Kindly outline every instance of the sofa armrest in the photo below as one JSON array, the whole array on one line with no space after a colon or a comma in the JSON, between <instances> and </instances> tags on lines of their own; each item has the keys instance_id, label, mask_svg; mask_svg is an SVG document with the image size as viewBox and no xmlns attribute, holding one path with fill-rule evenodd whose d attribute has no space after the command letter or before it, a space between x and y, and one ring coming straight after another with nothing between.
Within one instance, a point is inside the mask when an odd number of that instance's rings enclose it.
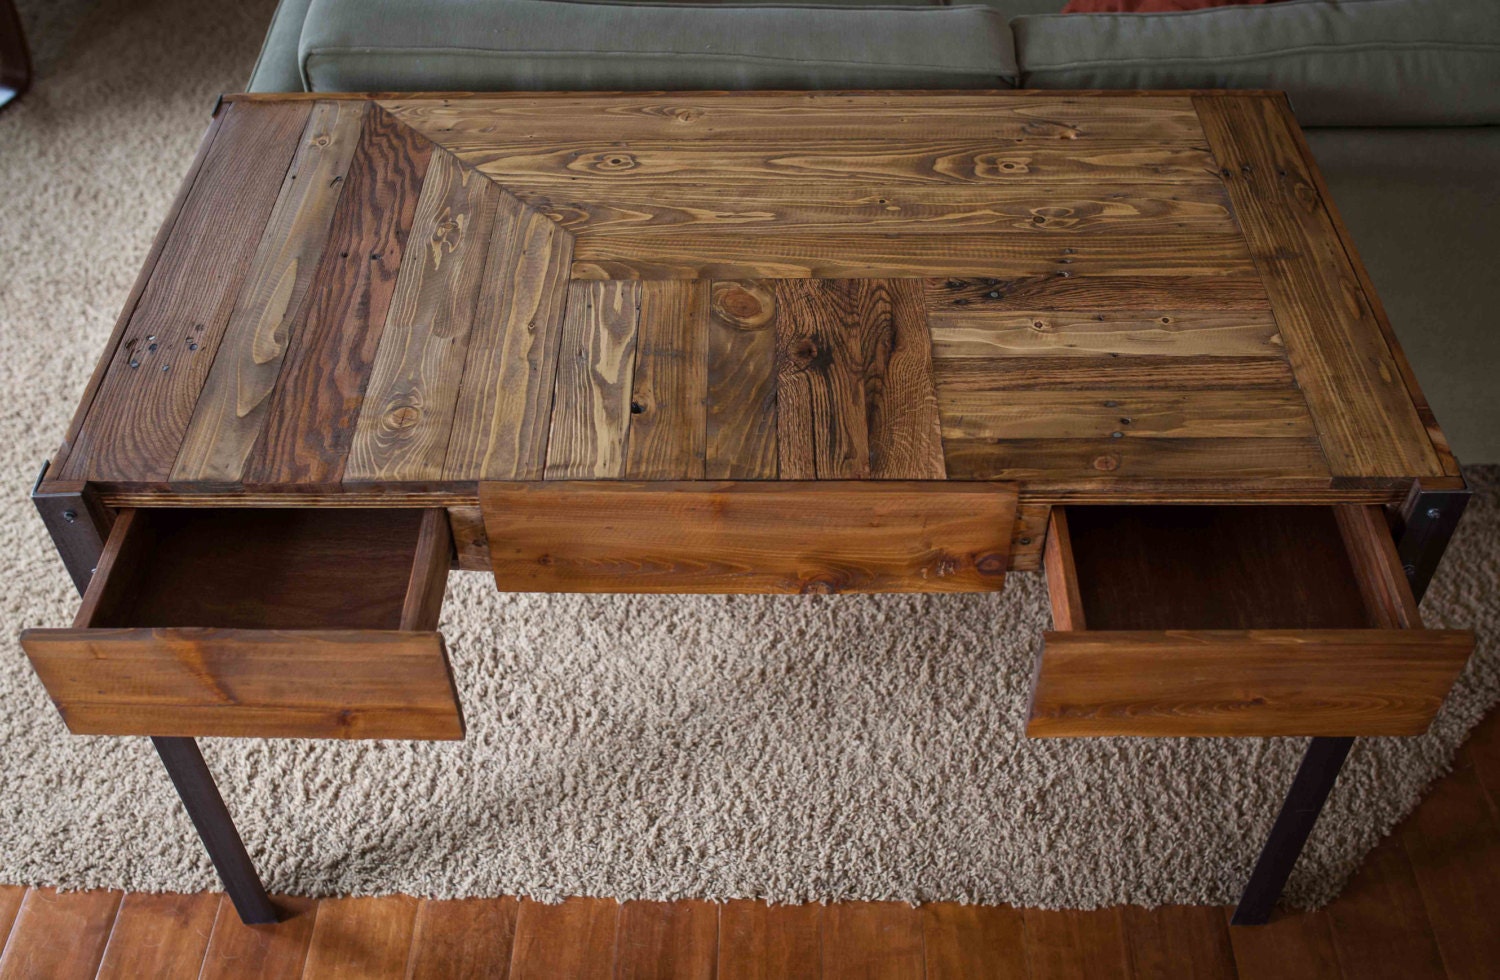
<instances>
[{"instance_id":1,"label":"sofa armrest","mask_svg":"<svg viewBox=\"0 0 1500 980\"><path fill-rule=\"evenodd\" d=\"M255 66L245 90L249 92L295 92L304 91L298 60L298 45L311 0L280 0L272 20Z\"/></svg>"}]
</instances>

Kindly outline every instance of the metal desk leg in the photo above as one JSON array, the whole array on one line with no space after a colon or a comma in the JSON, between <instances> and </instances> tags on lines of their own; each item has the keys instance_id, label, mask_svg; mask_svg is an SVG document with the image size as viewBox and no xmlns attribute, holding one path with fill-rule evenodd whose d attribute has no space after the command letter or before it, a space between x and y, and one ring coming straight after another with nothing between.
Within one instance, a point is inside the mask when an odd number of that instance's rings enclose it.
<instances>
[{"instance_id":1,"label":"metal desk leg","mask_svg":"<svg viewBox=\"0 0 1500 980\"><path fill-rule=\"evenodd\" d=\"M1312 739L1233 916L1232 925L1265 924L1333 787L1354 740L1346 737ZM1420 602L1467 504L1471 491L1423 491L1418 483L1402 508L1403 527L1396 545L1415 596Z\"/></svg>"}]
</instances>

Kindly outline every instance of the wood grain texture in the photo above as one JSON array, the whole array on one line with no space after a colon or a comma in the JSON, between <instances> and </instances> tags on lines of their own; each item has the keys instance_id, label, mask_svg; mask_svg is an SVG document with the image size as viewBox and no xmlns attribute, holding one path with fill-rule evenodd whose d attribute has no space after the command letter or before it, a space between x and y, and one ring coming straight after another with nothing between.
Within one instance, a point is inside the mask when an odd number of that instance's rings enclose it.
<instances>
[{"instance_id":1,"label":"wood grain texture","mask_svg":"<svg viewBox=\"0 0 1500 980\"><path fill-rule=\"evenodd\" d=\"M195 977L200 973L218 912L219 896L213 893L181 894L128 893L123 897L96 977L126 980L147 977Z\"/></svg>"},{"instance_id":2,"label":"wood grain texture","mask_svg":"<svg viewBox=\"0 0 1500 980\"><path fill-rule=\"evenodd\" d=\"M934 314L1050 310L1083 310L1135 313L1145 310L1223 312L1265 312L1271 309L1267 290L1257 276L1210 277L1153 273L1141 276L1104 275L1076 276L1066 269L1048 273L1007 279L992 275L970 276L947 275L926 280L928 310Z\"/></svg>"},{"instance_id":3,"label":"wood grain texture","mask_svg":"<svg viewBox=\"0 0 1500 980\"><path fill-rule=\"evenodd\" d=\"M0 978L7 980L28 980L32 978L93 977L100 963L123 895L118 891L60 892L52 888L29 888L26 894L0 958Z\"/></svg>"},{"instance_id":4,"label":"wood grain texture","mask_svg":"<svg viewBox=\"0 0 1500 980\"><path fill-rule=\"evenodd\" d=\"M1031 909L1023 909L1024 941L1028 973L1032 980L1046 980L1081 977L1096 978L1124 978L1130 975L1119 907L1087 911L1063 910L1053 912Z\"/></svg>"},{"instance_id":5,"label":"wood grain texture","mask_svg":"<svg viewBox=\"0 0 1500 980\"><path fill-rule=\"evenodd\" d=\"M407 980L455 980L461 978L486 978L490 980L505 980L509 973L519 901L511 897L445 900L422 899L416 913L410 956L406 976Z\"/></svg>"},{"instance_id":6,"label":"wood grain texture","mask_svg":"<svg viewBox=\"0 0 1500 980\"><path fill-rule=\"evenodd\" d=\"M449 516L443 509L435 508L423 511L418 538L411 561L411 571L401 611L399 626L403 631L435 631L438 626L448 575L454 556L454 546Z\"/></svg>"},{"instance_id":7,"label":"wood grain texture","mask_svg":"<svg viewBox=\"0 0 1500 980\"><path fill-rule=\"evenodd\" d=\"M772 906L754 900L734 900L719 907L719 931L716 969L719 980L816 980L822 976L821 953L824 906L817 904L790 906Z\"/></svg>"},{"instance_id":8,"label":"wood grain texture","mask_svg":"<svg viewBox=\"0 0 1500 980\"><path fill-rule=\"evenodd\" d=\"M718 907L711 902L682 900L673 902L627 901L620 906L614 957L614 976L620 980L714 980L718 934Z\"/></svg>"},{"instance_id":9,"label":"wood grain texture","mask_svg":"<svg viewBox=\"0 0 1500 980\"><path fill-rule=\"evenodd\" d=\"M231 106L222 124L111 360L60 479L123 479L166 482L231 314L312 107L311 105Z\"/></svg>"},{"instance_id":10,"label":"wood grain texture","mask_svg":"<svg viewBox=\"0 0 1500 980\"><path fill-rule=\"evenodd\" d=\"M641 285L635 363L629 403L630 421L622 476L637 480L691 480L704 478L706 453L707 345L707 322L711 288L707 282L648 282Z\"/></svg>"},{"instance_id":11,"label":"wood grain texture","mask_svg":"<svg viewBox=\"0 0 1500 980\"><path fill-rule=\"evenodd\" d=\"M905 980L924 977L923 946L923 926L918 909L900 903L840 902L828 906L823 914L822 973L825 980L856 978L861 980Z\"/></svg>"},{"instance_id":12,"label":"wood grain texture","mask_svg":"<svg viewBox=\"0 0 1500 980\"><path fill-rule=\"evenodd\" d=\"M944 475L936 400L932 385L929 339L916 283L898 280L817 280L776 282L778 468L781 479L942 479Z\"/></svg>"},{"instance_id":13,"label":"wood grain texture","mask_svg":"<svg viewBox=\"0 0 1500 980\"><path fill-rule=\"evenodd\" d=\"M1134 980L1213 980L1236 977L1236 968L1229 933L1222 909L1211 906L1161 906L1151 909L1123 905L1119 910L1125 941L1129 974Z\"/></svg>"},{"instance_id":14,"label":"wood grain texture","mask_svg":"<svg viewBox=\"0 0 1500 980\"><path fill-rule=\"evenodd\" d=\"M382 112L372 110L365 124L317 273L304 324L295 324L280 380L270 399L261 436L245 467L244 484L315 487L339 484L399 272L432 149L426 141Z\"/></svg>"},{"instance_id":15,"label":"wood grain texture","mask_svg":"<svg viewBox=\"0 0 1500 980\"><path fill-rule=\"evenodd\" d=\"M942 902L924 904L920 909L923 927L925 974L929 980L1024 980L1028 976L1023 937L1023 915L1021 910L1006 906L980 906Z\"/></svg>"},{"instance_id":16,"label":"wood grain texture","mask_svg":"<svg viewBox=\"0 0 1500 980\"><path fill-rule=\"evenodd\" d=\"M1094 486L1121 494L1167 486L1216 486L1222 490L1237 490L1240 499L1255 499L1279 486L1316 488L1328 486L1327 470L1317 440L1308 438L1105 438L1095 439L948 439L943 442L946 466L950 480L1000 480L1022 482L1033 491L1069 492Z\"/></svg>"},{"instance_id":17,"label":"wood grain texture","mask_svg":"<svg viewBox=\"0 0 1500 980\"><path fill-rule=\"evenodd\" d=\"M507 591L779 593L920 591L991 591L1002 586L1015 516L1015 491L1002 485L945 486L918 482L852 482L839 485L791 482L687 483L578 482L549 484L481 484L480 493L497 583Z\"/></svg>"},{"instance_id":18,"label":"wood grain texture","mask_svg":"<svg viewBox=\"0 0 1500 980\"><path fill-rule=\"evenodd\" d=\"M1185 311L1155 312L1010 310L992 308L950 307L929 316L934 359L977 357L1090 357L1129 355L1193 357L1283 357L1284 351L1271 314L1255 311L1232 313Z\"/></svg>"},{"instance_id":19,"label":"wood grain texture","mask_svg":"<svg viewBox=\"0 0 1500 980\"><path fill-rule=\"evenodd\" d=\"M1413 870L1402 843L1399 832L1383 841L1364 858L1360 869L1335 901L1326 910L1339 963L1345 977L1365 976L1440 977L1447 976Z\"/></svg>"},{"instance_id":20,"label":"wood grain texture","mask_svg":"<svg viewBox=\"0 0 1500 980\"><path fill-rule=\"evenodd\" d=\"M778 475L776 397L777 383L776 351L778 343L776 297L772 283L749 280L713 282L707 333L705 478L712 479L775 479Z\"/></svg>"},{"instance_id":21,"label":"wood grain texture","mask_svg":"<svg viewBox=\"0 0 1500 980\"><path fill-rule=\"evenodd\" d=\"M1463 631L1380 630L1152 631L1094 631L1045 634L1041 666L1033 692L1027 734L1033 737L1121 735L1172 736L1350 736L1423 734L1473 649L1473 634Z\"/></svg>"},{"instance_id":22,"label":"wood grain texture","mask_svg":"<svg viewBox=\"0 0 1500 980\"><path fill-rule=\"evenodd\" d=\"M27 890L26 886L12 885L0 885L0 952L3 952L7 936L8 937Z\"/></svg>"},{"instance_id":23,"label":"wood grain texture","mask_svg":"<svg viewBox=\"0 0 1500 980\"><path fill-rule=\"evenodd\" d=\"M548 433L574 239L547 218L522 204L510 193L501 193L461 379L444 466L444 478L455 480L478 479L526 480L543 477Z\"/></svg>"},{"instance_id":24,"label":"wood grain texture","mask_svg":"<svg viewBox=\"0 0 1500 980\"><path fill-rule=\"evenodd\" d=\"M464 167L449 154L439 151L432 154L356 427L343 474L344 483L417 481L441 479L472 325L500 192L494 184Z\"/></svg>"},{"instance_id":25,"label":"wood grain texture","mask_svg":"<svg viewBox=\"0 0 1500 980\"><path fill-rule=\"evenodd\" d=\"M406 978L418 901L410 896L393 895L381 897L328 898L321 901L315 918L303 976L333 980L374 980Z\"/></svg>"},{"instance_id":26,"label":"wood grain texture","mask_svg":"<svg viewBox=\"0 0 1500 980\"><path fill-rule=\"evenodd\" d=\"M944 439L987 439L1120 440L1186 438L1232 442L1243 438L1317 440L1304 398L1295 390L1171 390L1149 389L985 392L944 389L938 399Z\"/></svg>"},{"instance_id":27,"label":"wood grain texture","mask_svg":"<svg viewBox=\"0 0 1500 980\"><path fill-rule=\"evenodd\" d=\"M214 481L237 482L264 422L267 402L279 376L292 330L301 317L329 232L335 207L341 195L368 108L364 104L338 101L315 103L253 259L171 473L173 482Z\"/></svg>"},{"instance_id":28,"label":"wood grain texture","mask_svg":"<svg viewBox=\"0 0 1500 980\"><path fill-rule=\"evenodd\" d=\"M552 980L561 976L575 980L606 980L611 977L620 905L612 899L570 898L556 906L523 899L518 911L510 980Z\"/></svg>"},{"instance_id":29,"label":"wood grain texture","mask_svg":"<svg viewBox=\"0 0 1500 980\"><path fill-rule=\"evenodd\" d=\"M1054 391L1209 388L1239 391L1269 389L1285 392L1295 390L1295 379L1287 362L1280 357L1206 356L1187 358L1156 353L1088 358L1060 358L1052 356L1018 356L954 358L934 360L934 381L939 393L997 393L1019 391Z\"/></svg>"},{"instance_id":30,"label":"wood grain texture","mask_svg":"<svg viewBox=\"0 0 1500 980\"><path fill-rule=\"evenodd\" d=\"M1324 980L1341 975L1326 913L1312 912L1294 916L1287 916L1254 928L1228 928L1239 978L1243 980ZM1233 910L1225 909L1224 915L1227 922Z\"/></svg>"},{"instance_id":31,"label":"wood grain texture","mask_svg":"<svg viewBox=\"0 0 1500 980\"><path fill-rule=\"evenodd\" d=\"M626 442L631 419L630 398L635 362L641 286L625 282L592 282L570 284L552 408L545 477L552 480L620 477L623 473Z\"/></svg>"},{"instance_id":32,"label":"wood grain texture","mask_svg":"<svg viewBox=\"0 0 1500 980\"><path fill-rule=\"evenodd\" d=\"M273 925L250 926L241 922L229 898L221 895L216 921L199 976L200 980L271 980L302 975L320 901L308 898L280 895L272 898L282 915L281 920Z\"/></svg>"},{"instance_id":33,"label":"wood grain texture","mask_svg":"<svg viewBox=\"0 0 1500 980\"><path fill-rule=\"evenodd\" d=\"M1066 509L1061 507L1053 507L1049 518L1043 560L1054 630L1060 632L1087 630L1087 615L1081 593Z\"/></svg>"},{"instance_id":34,"label":"wood grain texture","mask_svg":"<svg viewBox=\"0 0 1500 980\"><path fill-rule=\"evenodd\" d=\"M1372 624L1385 629L1420 629L1422 625L1420 613L1395 545L1394 538L1382 507L1345 505L1333 510Z\"/></svg>"},{"instance_id":35,"label":"wood grain texture","mask_svg":"<svg viewBox=\"0 0 1500 980\"><path fill-rule=\"evenodd\" d=\"M1228 97L1196 97L1194 101L1237 214L1272 300L1282 336L1320 432L1334 475L1369 476L1399 472L1413 476L1440 475L1443 470L1322 199L1308 163L1302 156L1277 100Z\"/></svg>"}]
</instances>

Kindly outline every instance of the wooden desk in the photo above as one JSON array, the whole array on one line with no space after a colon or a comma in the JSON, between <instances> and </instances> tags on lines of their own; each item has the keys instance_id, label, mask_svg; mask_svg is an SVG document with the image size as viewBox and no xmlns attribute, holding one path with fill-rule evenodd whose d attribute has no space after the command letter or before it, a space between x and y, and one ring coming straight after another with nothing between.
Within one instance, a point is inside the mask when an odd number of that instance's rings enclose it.
<instances>
[{"instance_id":1,"label":"wooden desk","mask_svg":"<svg viewBox=\"0 0 1500 980\"><path fill-rule=\"evenodd\" d=\"M1047 569L1057 631L1045 636L1028 730L1033 735L1316 735L1240 917L1263 921L1354 736L1423 732L1473 647L1469 633L1423 630L1416 606L1468 494L1281 94L1084 92L231 97L222 104L60 449L36 487L37 502L86 597L73 629L29 631L22 641L73 731L156 736L176 779L192 765L194 735L462 738L462 720L436 624L448 565L491 572L503 590L674 592L970 591L1001 588L1007 571ZM199 827L228 824L214 792Z\"/></svg>"}]
</instances>

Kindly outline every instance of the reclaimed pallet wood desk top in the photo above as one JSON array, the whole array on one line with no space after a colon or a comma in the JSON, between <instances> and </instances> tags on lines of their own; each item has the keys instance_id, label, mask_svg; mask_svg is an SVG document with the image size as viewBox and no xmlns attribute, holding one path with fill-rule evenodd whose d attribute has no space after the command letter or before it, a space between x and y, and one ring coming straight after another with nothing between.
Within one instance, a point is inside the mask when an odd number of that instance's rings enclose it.
<instances>
[{"instance_id":1,"label":"reclaimed pallet wood desk top","mask_svg":"<svg viewBox=\"0 0 1500 980\"><path fill-rule=\"evenodd\" d=\"M474 504L480 481L1006 480L1026 502L1192 500L1395 502L1412 485L1459 485L1456 465L1413 379L1283 96L1275 93L1080 93L994 92L231 97L222 103L42 488L92 483L111 505L259 502Z\"/></svg>"}]
</instances>

